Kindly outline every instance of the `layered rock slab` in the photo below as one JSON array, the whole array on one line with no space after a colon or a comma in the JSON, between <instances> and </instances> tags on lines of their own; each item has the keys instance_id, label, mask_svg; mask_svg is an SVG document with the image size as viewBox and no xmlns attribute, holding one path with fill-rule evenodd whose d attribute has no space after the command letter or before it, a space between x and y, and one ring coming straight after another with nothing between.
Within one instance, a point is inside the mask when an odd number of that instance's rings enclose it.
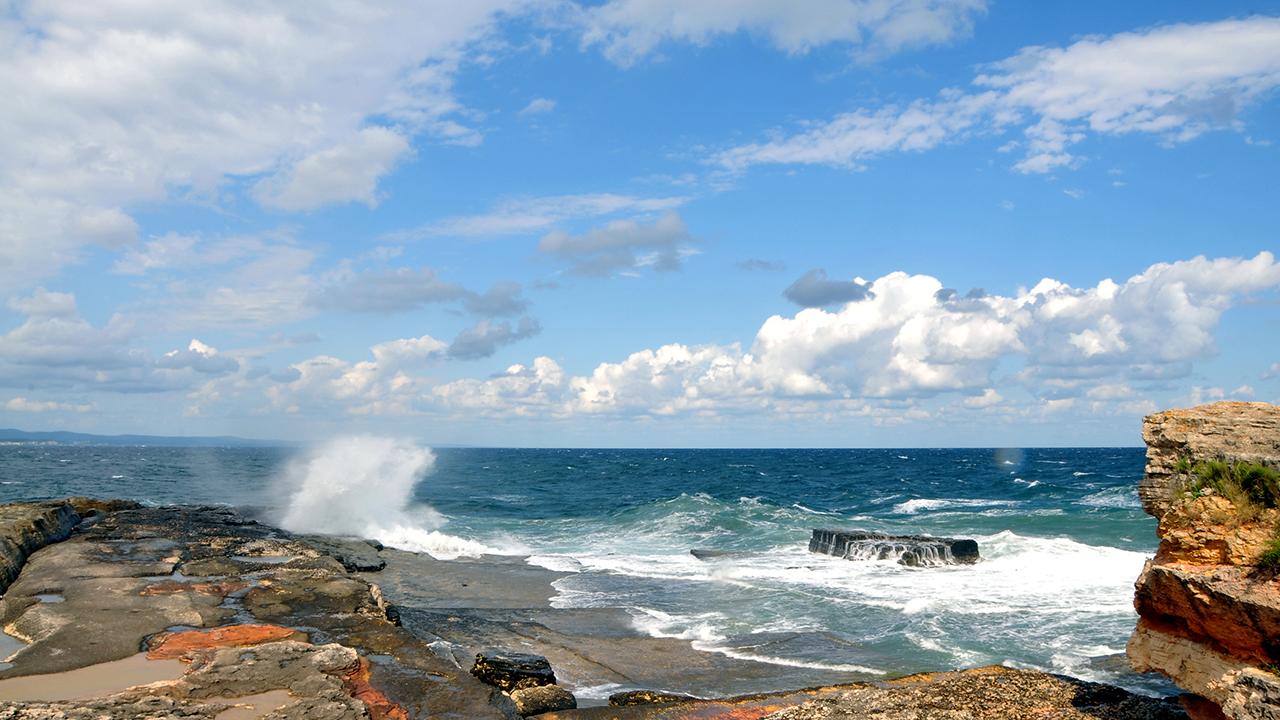
<instances>
[{"instance_id":1,"label":"layered rock slab","mask_svg":"<svg viewBox=\"0 0 1280 720\"><path fill-rule=\"evenodd\" d=\"M271 717L360 718L518 718L510 700L436 656L427 643L395 624L377 586L350 574L331 554L277 529L261 525L226 508L165 507L94 511L66 540L33 552L0 604L0 616L9 632L28 641L0 678L62 672L128 657L149 646L158 654L180 656L190 667L179 681L89 700L48 703L5 703L0 718L115 717L214 717L240 697L285 692L294 699ZM52 592L63 601L43 602Z\"/></svg>"}]
</instances>

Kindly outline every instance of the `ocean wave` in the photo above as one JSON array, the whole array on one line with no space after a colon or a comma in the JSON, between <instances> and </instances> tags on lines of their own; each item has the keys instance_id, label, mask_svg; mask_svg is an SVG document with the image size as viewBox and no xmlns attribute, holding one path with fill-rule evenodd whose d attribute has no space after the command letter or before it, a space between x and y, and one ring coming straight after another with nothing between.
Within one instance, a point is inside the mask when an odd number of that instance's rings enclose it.
<instances>
[{"instance_id":1,"label":"ocean wave","mask_svg":"<svg viewBox=\"0 0 1280 720\"><path fill-rule=\"evenodd\" d=\"M435 459L432 451L402 440L364 435L333 439L290 463L280 481L289 497L279 525L290 531L375 538L389 547L428 554L439 559L452 559L490 554L518 554L439 531L448 519L429 506L412 502L414 488L431 469Z\"/></svg>"},{"instance_id":2,"label":"ocean wave","mask_svg":"<svg viewBox=\"0 0 1280 720\"><path fill-rule=\"evenodd\" d=\"M1141 509L1141 501L1136 491L1129 488L1110 488L1093 493L1078 500L1077 504L1096 507Z\"/></svg>"},{"instance_id":3,"label":"ocean wave","mask_svg":"<svg viewBox=\"0 0 1280 720\"><path fill-rule=\"evenodd\" d=\"M893 506L892 512L900 514L914 514L924 511L959 508L991 507L1014 506L1021 504L1018 500L980 499L913 499Z\"/></svg>"},{"instance_id":4,"label":"ocean wave","mask_svg":"<svg viewBox=\"0 0 1280 720\"><path fill-rule=\"evenodd\" d=\"M636 629L653 637L686 640L697 650L716 653L737 659L782 666L829 671L856 673L881 676L887 674L884 670L856 664L819 662L754 653L726 644L727 639L717 628L724 623L725 615L713 612L687 616L669 613L644 607L635 607L632 612L633 624Z\"/></svg>"}]
</instances>

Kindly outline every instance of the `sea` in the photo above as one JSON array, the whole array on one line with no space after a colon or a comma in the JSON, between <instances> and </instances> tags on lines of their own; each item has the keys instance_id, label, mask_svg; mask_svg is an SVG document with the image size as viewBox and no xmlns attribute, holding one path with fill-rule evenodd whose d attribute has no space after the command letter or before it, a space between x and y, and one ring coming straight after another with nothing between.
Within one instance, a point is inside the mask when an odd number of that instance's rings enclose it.
<instances>
[{"instance_id":1,"label":"sea","mask_svg":"<svg viewBox=\"0 0 1280 720\"><path fill-rule=\"evenodd\" d=\"M145 503L227 504L254 508L291 530L372 536L389 545L446 559L463 559L486 553L525 557L527 562L567 574L555 583L555 607L618 607L628 611L637 630L655 637L688 639L698 649L765 663L841 671L868 679L989 664L1031 668L1112 683L1152 696L1176 692L1165 680L1129 672L1121 654L1134 627L1133 583L1157 545L1154 519L1143 513L1135 491L1145 463L1141 448L913 449L563 449L427 448L403 439L352 435L305 448L171 447L14 444L0 446L0 501L85 495L136 499ZM977 564L918 568L886 560L853 561L810 553L806 544L815 527L974 538L983 557ZM721 551L702 561L689 552L694 549Z\"/></svg>"}]
</instances>

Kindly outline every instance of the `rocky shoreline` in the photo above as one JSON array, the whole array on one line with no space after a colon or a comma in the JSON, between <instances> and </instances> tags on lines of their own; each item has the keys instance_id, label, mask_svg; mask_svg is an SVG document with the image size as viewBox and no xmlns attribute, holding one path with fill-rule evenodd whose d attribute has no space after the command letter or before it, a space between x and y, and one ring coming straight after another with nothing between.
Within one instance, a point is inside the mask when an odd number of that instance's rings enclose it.
<instances>
[{"instance_id":1,"label":"rocky shoreline","mask_svg":"<svg viewBox=\"0 0 1280 720\"><path fill-rule=\"evenodd\" d=\"M446 718L520 718L521 690L509 695L469 673L475 647L494 645L549 657L561 682L576 687L593 682L642 686L679 668L686 692L742 673L779 671L775 668L694 651L683 641L639 637L612 611L556 611L545 607L554 573L500 559L453 564L387 550L367 541L294 536L221 507L141 507L131 503L74 498L64 502L20 503L0 507L0 535L6 567L18 569L4 589L0 615L7 633L24 641L0 675L0 720L72 718ZM715 700L633 691L614 700L626 706L587 707L541 715L548 718L999 718L1182 718L1172 702L1135 696L1116 688L1021 669L981 668L962 672L920 675L888 682L830 684L806 690ZM811 670L790 669L794 687L828 682ZM397 596L405 573L413 573L415 590ZM397 604L388 601L378 583L383 581Z\"/></svg>"},{"instance_id":2,"label":"rocky shoreline","mask_svg":"<svg viewBox=\"0 0 1280 720\"><path fill-rule=\"evenodd\" d=\"M1272 542L1280 546L1280 510L1270 495L1251 506L1227 485L1212 485L1204 468L1252 468L1254 475L1280 467L1280 408L1259 403L1221 403L1147 417L1148 466L1140 492L1146 510L1160 519L1161 547L1137 583L1135 603L1141 619L1127 652L1136 669L1161 671L1189 692L1177 700L1141 697L1115 687L1028 670L987 667L868 682L841 672L770 665L695 650L684 640L642 636L621 608L559 609L550 606L558 573L499 556L449 562L386 548L371 540L290 534L228 507L144 507L132 502L86 499L0 504L0 720L179 717L227 720L254 718L443 718L656 719L663 718L951 720L992 718L1257 720L1280 718L1280 577L1263 557ZM811 550L853 559L875 556L971 563L979 558L973 541L816 530ZM761 686L808 689L744 695Z\"/></svg>"}]
</instances>

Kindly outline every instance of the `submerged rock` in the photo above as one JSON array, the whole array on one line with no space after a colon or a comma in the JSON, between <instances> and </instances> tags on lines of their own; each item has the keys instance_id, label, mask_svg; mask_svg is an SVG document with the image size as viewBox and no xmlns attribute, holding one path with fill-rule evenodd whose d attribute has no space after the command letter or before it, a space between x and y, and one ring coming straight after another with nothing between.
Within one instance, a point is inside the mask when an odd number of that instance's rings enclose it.
<instances>
[{"instance_id":1,"label":"submerged rock","mask_svg":"<svg viewBox=\"0 0 1280 720\"><path fill-rule=\"evenodd\" d=\"M556 678L551 666L545 657L538 655L492 650L477 654L470 674L487 684L509 692L516 689L556 684Z\"/></svg>"},{"instance_id":2,"label":"submerged rock","mask_svg":"<svg viewBox=\"0 0 1280 720\"><path fill-rule=\"evenodd\" d=\"M809 551L854 560L881 560L896 559L900 564L915 567L924 567L957 564L972 564L980 559L977 542L971 539L942 538L918 535L899 536L859 531L844 531L825 529L814 529L809 545Z\"/></svg>"},{"instance_id":3,"label":"submerged rock","mask_svg":"<svg viewBox=\"0 0 1280 720\"><path fill-rule=\"evenodd\" d=\"M575 696L567 690L557 685L542 685L538 686L522 688L511 691L511 698L520 714L526 717L556 711L577 709L577 702Z\"/></svg>"}]
</instances>

